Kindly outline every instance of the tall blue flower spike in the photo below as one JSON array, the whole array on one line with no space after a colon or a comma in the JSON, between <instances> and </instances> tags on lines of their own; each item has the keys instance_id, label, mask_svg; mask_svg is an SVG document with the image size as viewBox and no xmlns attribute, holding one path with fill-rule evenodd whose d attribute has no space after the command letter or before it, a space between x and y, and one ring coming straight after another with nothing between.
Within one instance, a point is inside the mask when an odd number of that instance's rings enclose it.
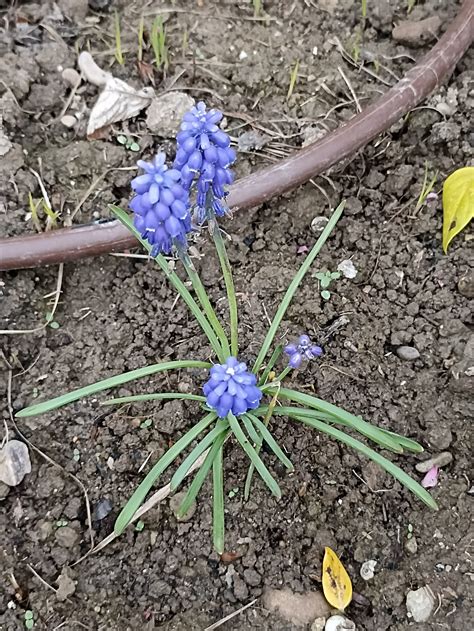
<instances>
[{"instance_id":1,"label":"tall blue flower spike","mask_svg":"<svg viewBox=\"0 0 474 631\"><path fill-rule=\"evenodd\" d=\"M128 204L134 213L134 224L144 240L145 238L152 246L151 256L155 256L160 253L169 254L174 246L180 249L187 249L187 233L191 231L191 221L188 202L189 194L187 189L182 184L180 171L176 169L168 169L165 163L166 159L165 153L161 152L156 155L152 162L138 161L137 165L145 172L132 180L131 186L136 195Z\"/></svg>"},{"instance_id":2,"label":"tall blue flower spike","mask_svg":"<svg viewBox=\"0 0 474 631\"><path fill-rule=\"evenodd\" d=\"M262 392L256 385L256 376L247 370L246 364L238 361L235 357L229 357L224 364L216 364L210 370L210 377L203 387L203 391L206 397L206 401L209 407L216 411L220 418L225 418L230 411L236 416L243 414L249 410L257 408L262 397Z\"/></svg>"},{"instance_id":3,"label":"tall blue flower spike","mask_svg":"<svg viewBox=\"0 0 474 631\"><path fill-rule=\"evenodd\" d=\"M197 189L195 211L197 223L201 224L206 218L208 209L217 216L222 216L228 212L225 203L226 192L225 187L233 182L233 173L229 167L236 159L235 151L230 147L230 138L218 125L224 115L216 109L206 109L204 102L200 102L184 115L180 131L177 136L177 150L174 167L181 171L182 183L189 191L193 183L197 180Z\"/></svg>"},{"instance_id":4,"label":"tall blue flower spike","mask_svg":"<svg viewBox=\"0 0 474 631\"><path fill-rule=\"evenodd\" d=\"M321 356L323 353L323 349L319 346L312 344L308 335L301 335L298 340L298 343L287 345L284 349L285 354L288 355L289 359L288 363L289 367L296 369L300 367L304 359L307 360L311 360Z\"/></svg>"}]
</instances>

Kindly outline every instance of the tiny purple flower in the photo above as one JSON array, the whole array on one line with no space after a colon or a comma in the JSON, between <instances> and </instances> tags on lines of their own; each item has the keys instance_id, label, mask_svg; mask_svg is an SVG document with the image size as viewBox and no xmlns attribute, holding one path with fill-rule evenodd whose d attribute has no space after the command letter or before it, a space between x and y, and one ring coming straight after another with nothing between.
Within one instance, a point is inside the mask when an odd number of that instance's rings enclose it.
<instances>
[{"instance_id":1,"label":"tiny purple flower","mask_svg":"<svg viewBox=\"0 0 474 631\"><path fill-rule=\"evenodd\" d=\"M304 360L311 360L321 356L323 353L323 349L319 346L312 344L308 335L301 335L299 338L297 343L287 345L284 349L285 354L289 356L288 365L292 368L298 369Z\"/></svg>"},{"instance_id":2,"label":"tiny purple flower","mask_svg":"<svg viewBox=\"0 0 474 631\"><path fill-rule=\"evenodd\" d=\"M177 150L174 167L181 170L182 184L189 191L195 181L197 185L195 211L199 225L205 220L207 211L213 212L218 216L222 216L228 212L225 204L226 186L233 182L233 174L229 167L236 159L235 151L230 147L230 137L217 126L223 116L220 111L213 109L207 110L204 102L200 102L184 115L180 131L177 136Z\"/></svg>"},{"instance_id":3,"label":"tiny purple flower","mask_svg":"<svg viewBox=\"0 0 474 631\"><path fill-rule=\"evenodd\" d=\"M247 370L246 364L238 361L235 357L229 357L224 364L216 364L210 370L210 377L203 387L203 391L206 397L206 401L209 407L216 411L220 418L225 418L230 411L236 416L242 414L251 409L257 408L262 397L262 392L256 385L256 376Z\"/></svg>"},{"instance_id":4,"label":"tiny purple flower","mask_svg":"<svg viewBox=\"0 0 474 631\"><path fill-rule=\"evenodd\" d=\"M159 253L169 254L174 245L185 249L187 245L186 234L191 231L191 221L188 206L188 192L181 183L181 173L176 169L168 169L165 163L166 155L162 152L156 155L152 162L138 161L137 165L145 172L131 181L131 186L135 194L129 205L134 213L134 224L144 240L145 238L152 246L151 256L155 256Z\"/></svg>"}]
</instances>

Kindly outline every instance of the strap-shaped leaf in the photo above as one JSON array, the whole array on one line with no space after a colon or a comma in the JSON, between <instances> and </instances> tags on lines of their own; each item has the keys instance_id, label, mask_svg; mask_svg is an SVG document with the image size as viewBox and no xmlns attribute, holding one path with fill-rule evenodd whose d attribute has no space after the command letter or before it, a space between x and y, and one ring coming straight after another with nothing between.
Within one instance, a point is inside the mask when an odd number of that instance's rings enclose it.
<instances>
[{"instance_id":1,"label":"strap-shaped leaf","mask_svg":"<svg viewBox=\"0 0 474 631\"><path fill-rule=\"evenodd\" d=\"M256 417L253 414L247 413L248 418L249 418L263 439L268 445L275 455L289 471L293 471L294 467L291 462L282 450L266 426Z\"/></svg>"},{"instance_id":2,"label":"strap-shaped leaf","mask_svg":"<svg viewBox=\"0 0 474 631\"><path fill-rule=\"evenodd\" d=\"M245 435L236 417L230 412L227 417L232 431L241 446L255 467L262 479L276 498L281 498L281 491L277 483L272 476L265 465L256 452Z\"/></svg>"},{"instance_id":3,"label":"strap-shaped leaf","mask_svg":"<svg viewBox=\"0 0 474 631\"><path fill-rule=\"evenodd\" d=\"M178 440L160 459L153 467L137 488L120 513L114 525L114 531L117 535L122 533L130 522L137 509L141 506L151 488L159 477L185 448L203 431L216 419L216 413L209 413L199 422Z\"/></svg>"},{"instance_id":4,"label":"strap-shaped leaf","mask_svg":"<svg viewBox=\"0 0 474 631\"><path fill-rule=\"evenodd\" d=\"M213 541L215 550L220 554L224 552L225 530L224 499L223 464L223 452L224 446L221 445L213 462Z\"/></svg>"},{"instance_id":5,"label":"strap-shaped leaf","mask_svg":"<svg viewBox=\"0 0 474 631\"><path fill-rule=\"evenodd\" d=\"M153 393L141 395L136 395L105 400L99 404L103 406L144 402L156 400L166 400L170 399L191 400L198 401L204 403L206 400L204 396L185 393L174 392L170 393Z\"/></svg>"}]
</instances>

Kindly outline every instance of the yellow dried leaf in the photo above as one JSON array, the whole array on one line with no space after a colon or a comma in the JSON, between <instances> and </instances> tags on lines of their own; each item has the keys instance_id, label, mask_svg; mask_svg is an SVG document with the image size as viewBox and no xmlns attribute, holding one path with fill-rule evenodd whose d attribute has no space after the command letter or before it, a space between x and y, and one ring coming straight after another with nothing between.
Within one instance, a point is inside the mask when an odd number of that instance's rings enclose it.
<instances>
[{"instance_id":1,"label":"yellow dried leaf","mask_svg":"<svg viewBox=\"0 0 474 631\"><path fill-rule=\"evenodd\" d=\"M443 187L443 249L446 254L449 243L454 237L465 228L474 216L474 167L465 167L457 170L450 175L446 180Z\"/></svg>"},{"instance_id":2,"label":"yellow dried leaf","mask_svg":"<svg viewBox=\"0 0 474 631\"><path fill-rule=\"evenodd\" d=\"M322 579L322 583L324 595L329 604L335 608L340 610L344 610L352 600L352 586L350 578L343 565L334 551L330 547L325 547L325 552L323 562Z\"/></svg>"}]
</instances>

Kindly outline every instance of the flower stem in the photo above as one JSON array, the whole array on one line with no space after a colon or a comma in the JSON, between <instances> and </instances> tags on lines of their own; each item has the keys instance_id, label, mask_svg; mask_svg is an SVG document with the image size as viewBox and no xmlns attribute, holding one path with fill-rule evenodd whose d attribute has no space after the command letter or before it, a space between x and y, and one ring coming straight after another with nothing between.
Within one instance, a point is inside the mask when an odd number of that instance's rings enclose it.
<instances>
[{"instance_id":1,"label":"flower stem","mask_svg":"<svg viewBox=\"0 0 474 631\"><path fill-rule=\"evenodd\" d=\"M218 225L214 217L209 217L209 229L213 237L221 266L224 278L229 306L231 335L231 352L234 357L237 357L238 351L238 317L237 302L231 268L224 242Z\"/></svg>"},{"instance_id":2,"label":"flower stem","mask_svg":"<svg viewBox=\"0 0 474 631\"><path fill-rule=\"evenodd\" d=\"M200 304L207 318L218 337L222 347L223 355L220 359L225 360L230 354L230 348L227 336L209 300L207 293L197 272L189 256L186 252L179 252L179 255L194 289Z\"/></svg>"}]
</instances>

